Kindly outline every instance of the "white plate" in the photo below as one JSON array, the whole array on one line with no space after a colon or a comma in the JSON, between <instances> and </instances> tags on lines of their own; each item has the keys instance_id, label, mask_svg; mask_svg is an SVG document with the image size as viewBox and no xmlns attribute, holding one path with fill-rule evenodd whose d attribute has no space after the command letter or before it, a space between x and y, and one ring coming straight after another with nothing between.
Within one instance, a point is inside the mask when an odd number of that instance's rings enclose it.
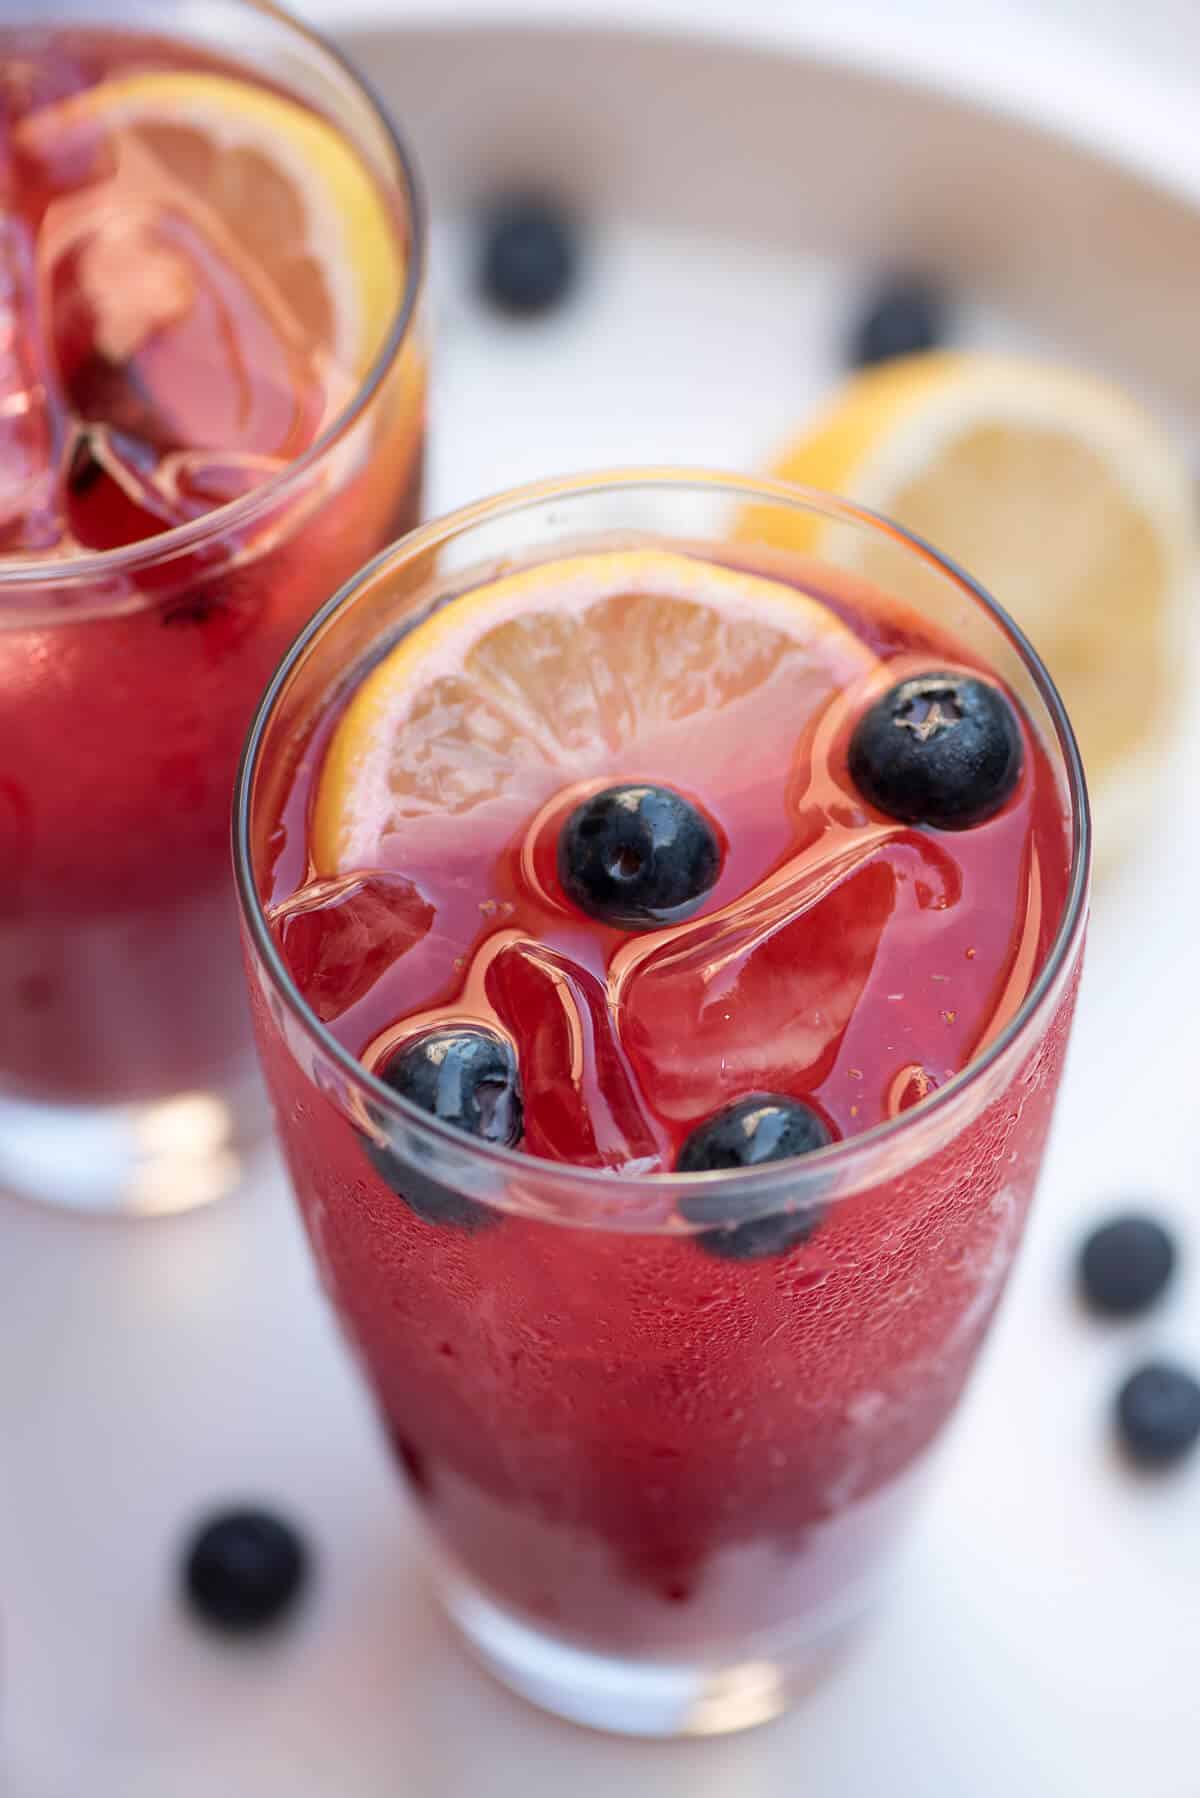
<instances>
[{"instance_id":1,"label":"white plate","mask_svg":"<svg viewBox=\"0 0 1200 1798\"><path fill-rule=\"evenodd\" d=\"M796 1717L751 1737L664 1749L598 1740L530 1714L462 1662L417 1581L404 1505L313 1278L276 1171L247 1203L161 1224L115 1229L13 1208L0 1212L0 1603L9 1798L559 1798L608 1798L616 1789L663 1798L866 1798L1195 1798L1195 1629L1200 1620L1199 1468L1152 1486L1121 1473L1107 1448L1105 1404L1123 1368L1153 1345L1200 1357L1200 1273L1189 1267L1161 1318L1117 1331L1086 1324L1071 1306L1066 1269L1079 1224L1110 1199L1145 1193L1182 1223L1195 1202L1195 1025L1200 999L1195 903L1200 884L1199 736L1181 748L1135 863L1104 893L1055 1145L1020 1273L887 1614L866 1650ZM775 51L589 30L378 28L343 35L396 107L423 159L436 209L440 339L432 498L439 507L531 475L634 459L755 466L828 380L865 265L915 256L962 290L967 339L1041 344L1098 361L1148 391L1194 436L1200 410L1194 303L1200 281L1200 168L1178 154L1195 130L1163 86L1141 114L1137 75L1093 55L1048 65L1033 42L1002 56L893 27L856 35L855 10L824 62L799 55L796 20L774 19ZM246 1654L213 1646L181 1620L172 1589L174 1540L196 1508L243 1493L277 1501L308 1524L324 1558L315 1606L286 1641ZM470 206L494 184L542 175L576 194L593 225L587 274L574 303L551 322L519 329L488 320L470 295ZM867 48L906 72L892 83L852 66Z\"/></svg>"}]
</instances>

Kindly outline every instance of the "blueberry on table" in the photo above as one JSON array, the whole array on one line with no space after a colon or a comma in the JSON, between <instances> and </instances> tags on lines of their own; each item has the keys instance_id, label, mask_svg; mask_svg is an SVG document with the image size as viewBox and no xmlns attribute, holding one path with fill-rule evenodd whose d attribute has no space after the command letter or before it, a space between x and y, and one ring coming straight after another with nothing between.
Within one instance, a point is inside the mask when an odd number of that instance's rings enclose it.
<instances>
[{"instance_id":1,"label":"blueberry on table","mask_svg":"<svg viewBox=\"0 0 1200 1798\"><path fill-rule=\"evenodd\" d=\"M261 1631L281 1621L297 1600L309 1572L309 1553L302 1539L289 1524L267 1512L255 1509L235 1509L210 1518L196 1531L187 1548L183 1572L184 1589L191 1608L205 1623L230 1633L247 1634Z\"/></svg>"},{"instance_id":2,"label":"blueberry on table","mask_svg":"<svg viewBox=\"0 0 1200 1798\"><path fill-rule=\"evenodd\" d=\"M550 310L566 297L574 278L577 261L577 246L573 225L563 210L550 202L533 197L515 197L495 203L485 217L479 283L483 295L495 308L512 315L533 316Z\"/></svg>"},{"instance_id":3,"label":"blueberry on table","mask_svg":"<svg viewBox=\"0 0 1200 1798\"><path fill-rule=\"evenodd\" d=\"M932 671L897 683L869 708L857 723L849 744L849 771L861 795L874 807L901 822L950 830L967 829L987 820L1002 808L1016 787L1023 761L1022 736L1011 704L996 687L977 677Z\"/></svg>"},{"instance_id":4,"label":"blueberry on table","mask_svg":"<svg viewBox=\"0 0 1200 1798\"><path fill-rule=\"evenodd\" d=\"M877 289L852 330L846 358L852 367L863 367L938 347L945 337L947 310L944 297L931 283L913 277L896 277Z\"/></svg>"},{"instance_id":5,"label":"blueberry on table","mask_svg":"<svg viewBox=\"0 0 1200 1798\"><path fill-rule=\"evenodd\" d=\"M621 785L599 791L574 809L560 832L557 855L558 877L565 893L584 913L600 922L624 929L652 929L685 917L698 906L719 877L722 855L716 831L695 805L670 788L645 785Z\"/></svg>"},{"instance_id":6,"label":"blueberry on table","mask_svg":"<svg viewBox=\"0 0 1200 1798\"><path fill-rule=\"evenodd\" d=\"M514 1146L522 1135L523 1113L519 1071L510 1040L494 1031L466 1024L432 1029L402 1047L377 1071L384 1083L417 1107L465 1134L493 1144ZM452 1191L388 1145L368 1137L366 1150L378 1174L424 1221L475 1231L496 1220L499 1214L469 1197Z\"/></svg>"},{"instance_id":7,"label":"blueberry on table","mask_svg":"<svg viewBox=\"0 0 1200 1798\"><path fill-rule=\"evenodd\" d=\"M800 1100L768 1094L753 1094L730 1105L697 1126L686 1139L677 1157L676 1170L684 1174L758 1166L806 1155L829 1145L834 1137L820 1114ZM784 1210L737 1223L728 1222L729 1195L715 1191L689 1195L680 1201L679 1212L690 1222L704 1224L722 1220L716 1227L702 1231L695 1240L709 1252L726 1259L753 1259L784 1253L813 1235L821 1216L811 1204L802 1210Z\"/></svg>"},{"instance_id":8,"label":"blueberry on table","mask_svg":"<svg viewBox=\"0 0 1200 1798\"><path fill-rule=\"evenodd\" d=\"M1092 1231L1084 1242L1079 1258L1078 1275L1081 1294L1090 1310L1112 1316L1132 1316L1149 1308L1167 1287L1176 1262L1176 1248L1170 1233L1155 1219L1142 1214L1128 1214L1114 1218Z\"/></svg>"},{"instance_id":9,"label":"blueberry on table","mask_svg":"<svg viewBox=\"0 0 1200 1798\"><path fill-rule=\"evenodd\" d=\"M1126 1380L1117 1395L1116 1416L1122 1444L1129 1457L1141 1467L1163 1468L1178 1462L1193 1450L1200 1437L1200 1382L1185 1370L1167 1363L1156 1362L1143 1365Z\"/></svg>"}]
</instances>

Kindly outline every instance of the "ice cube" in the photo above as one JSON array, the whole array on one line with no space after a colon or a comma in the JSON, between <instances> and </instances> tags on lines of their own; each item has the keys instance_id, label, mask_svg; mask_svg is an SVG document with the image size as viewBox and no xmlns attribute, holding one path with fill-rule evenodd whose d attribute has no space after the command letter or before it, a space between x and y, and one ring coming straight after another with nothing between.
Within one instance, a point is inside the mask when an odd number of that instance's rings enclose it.
<instances>
[{"instance_id":1,"label":"ice cube","mask_svg":"<svg viewBox=\"0 0 1200 1798\"><path fill-rule=\"evenodd\" d=\"M288 966L305 999L322 1021L331 1022L363 997L382 974L426 936L434 921L434 909L410 881L383 873L312 881L270 912L270 921Z\"/></svg>"},{"instance_id":2,"label":"ice cube","mask_svg":"<svg viewBox=\"0 0 1200 1798\"><path fill-rule=\"evenodd\" d=\"M98 132L70 132L66 143L53 122L62 116L58 106L89 86L91 80L79 61L44 32L20 30L6 24L4 54L0 61L0 194L6 211L15 210L14 197L20 195L21 209L32 220L52 194L87 179L94 167Z\"/></svg>"},{"instance_id":3,"label":"ice cube","mask_svg":"<svg viewBox=\"0 0 1200 1798\"><path fill-rule=\"evenodd\" d=\"M897 899L893 831L882 827L831 832L742 899L710 915L627 949L614 960L611 976L621 1037L643 1089L660 1115L691 1122L754 1090L813 1091L827 1074L869 975Z\"/></svg>"},{"instance_id":4,"label":"ice cube","mask_svg":"<svg viewBox=\"0 0 1200 1798\"><path fill-rule=\"evenodd\" d=\"M67 394L73 409L84 420L109 426L162 454L177 446L178 434L172 422L157 404L141 377L135 358L120 363L97 352L87 343L76 358L64 353L61 338L59 347L67 372Z\"/></svg>"},{"instance_id":5,"label":"ice cube","mask_svg":"<svg viewBox=\"0 0 1200 1798\"><path fill-rule=\"evenodd\" d=\"M119 178L56 198L42 221L37 244L41 288L49 297L50 327L65 393L82 417L127 429L160 449L217 448L292 459L312 443L327 413L326 377L334 378L295 338L286 308L253 266L249 248L233 246L210 207L162 168L144 147L125 144Z\"/></svg>"},{"instance_id":6,"label":"ice cube","mask_svg":"<svg viewBox=\"0 0 1200 1798\"><path fill-rule=\"evenodd\" d=\"M486 997L517 1043L525 1108L525 1149L532 1154L582 1165L649 1172L662 1166L667 1140L642 1105L610 1013L605 985L598 977L560 953L528 940L507 946L490 965Z\"/></svg>"},{"instance_id":7,"label":"ice cube","mask_svg":"<svg viewBox=\"0 0 1200 1798\"><path fill-rule=\"evenodd\" d=\"M81 420L110 426L164 453L187 442L166 392L156 392L140 349L156 330L163 331L187 305L183 271L178 273L175 292L167 269L142 260L141 237L123 238L118 223L97 231L83 195L60 202L52 209L38 243L41 283L49 298L49 324L64 397Z\"/></svg>"}]
</instances>

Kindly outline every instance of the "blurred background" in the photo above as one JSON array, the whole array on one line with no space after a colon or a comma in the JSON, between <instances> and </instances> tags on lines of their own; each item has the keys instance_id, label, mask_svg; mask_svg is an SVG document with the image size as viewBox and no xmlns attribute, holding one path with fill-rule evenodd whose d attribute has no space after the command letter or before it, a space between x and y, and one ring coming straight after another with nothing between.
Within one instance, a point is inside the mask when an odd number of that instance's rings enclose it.
<instances>
[{"instance_id":1,"label":"blurred background","mask_svg":"<svg viewBox=\"0 0 1200 1798\"><path fill-rule=\"evenodd\" d=\"M1058 673L1081 727L1097 797L1101 863L1087 979L1051 1156L1021 1265L885 1614L858 1654L793 1717L745 1738L661 1748L602 1740L529 1713L463 1661L420 1584L404 1503L314 1281L274 1163L238 1205L125 1230L0 1204L0 1595L4 1798L317 1798L536 1798L629 1791L659 1798L856 1798L884 1789L903 1798L1196 1798L1194 1648L1200 1616L1200 1458L1153 1480L1124 1466L1112 1438L1111 1397L1131 1366L1153 1354L1200 1363L1200 1267L1194 1115L1200 958L1193 918L1200 875L1193 473L1199 467L1200 23L1193 0L805 4L787 0L307 0L303 14L331 32L372 79L418 154L433 205L434 396L428 505L434 511L530 477L639 460L778 470L844 488L927 529L1017 610ZM197 1511L249 1494L300 1520L321 1556L314 1597L285 1637L234 1653L193 1630L174 1598L177 1541ZM514 320L481 297L476 274L488 205L510 193L541 195L572 234L572 279L539 316ZM1179 1270L1161 1304L1136 1320L1098 1323L1076 1300L1074 1258L1089 1227L1130 1207L1161 1217L1179 1245ZM962 351L938 382L866 401L854 384L883 347ZM993 445L983 494L930 420L935 409ZM1112 554L1078 560L1045 523L1068 508ZM822 430L853 405L861 415L861 457L834 464ZM987 530L1001 494L1007 530Z\"/></svg>"}]
</instances>

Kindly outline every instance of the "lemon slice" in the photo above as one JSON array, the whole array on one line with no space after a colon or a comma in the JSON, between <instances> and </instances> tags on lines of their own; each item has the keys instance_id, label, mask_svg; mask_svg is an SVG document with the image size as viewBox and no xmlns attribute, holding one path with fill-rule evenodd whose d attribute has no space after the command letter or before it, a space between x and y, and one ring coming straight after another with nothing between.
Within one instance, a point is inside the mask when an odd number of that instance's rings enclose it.
<instances>
[{"instance_id":1,"label":"lemon slice","mask_svg":"<svg viewBox=\"0 0 1200 1798\"><path fill-rule=\"evenodd\" d=\"M752 779L755 744L776 728L794 741L832 696L876 667L874 655L827 607L790 585L664 548L633 548L565 556L487 581L435 612L403 638L357 689L331 740L322 769L310 831L310 850L318 874L403 864L406 849L427 819L466 842L503 841L540 805L571 782L596 777L641 777L691 786L718 771L723 788Z\"/></svg>"},{"instance_id":2,"label":"lemon slice","mask_svg":"<svg viewBox=\"0 0 1200 1798\"><path fill-rule=\"evenodd\" d=\"M130 204L154 205L154 190L138 199L141 173L152 167L199 206L287 306L305 334L328 349L339 369L363 375L382 345L403 287L405 263L397 226L369 169L340 132L322 116L270 89L230 76L191 71L149 71L113 78L31 115L19 128L22 147L49 158L63 155L82 134L94 139L97 130L112 141L118 192L124 187Z\"/></svg>"},{"instance_id":3,"label":"lemon slice","mask_svg":"<svg viewBox=\"0 0 1200 1798\"><path fill-rule=\"evenodd\" d=\"M1025 628L1059 686L1080 740L1096 807L1098 848L1110 856L1129 838L1145 800L1145 779L1159 751L1179 689L1181 630L1197 557L1194 504L1189 475L1155 424L1123 394L1099 380L1031 361L963 352L908 357L853 378L774 467L778 477L842 494L891 517L961 563ZM763 508L746 513L739 534L814 552L835 553L884 589L919 600L921 581L936 583L900 546L818 521Z\"/></svg>"}]
</instances>

